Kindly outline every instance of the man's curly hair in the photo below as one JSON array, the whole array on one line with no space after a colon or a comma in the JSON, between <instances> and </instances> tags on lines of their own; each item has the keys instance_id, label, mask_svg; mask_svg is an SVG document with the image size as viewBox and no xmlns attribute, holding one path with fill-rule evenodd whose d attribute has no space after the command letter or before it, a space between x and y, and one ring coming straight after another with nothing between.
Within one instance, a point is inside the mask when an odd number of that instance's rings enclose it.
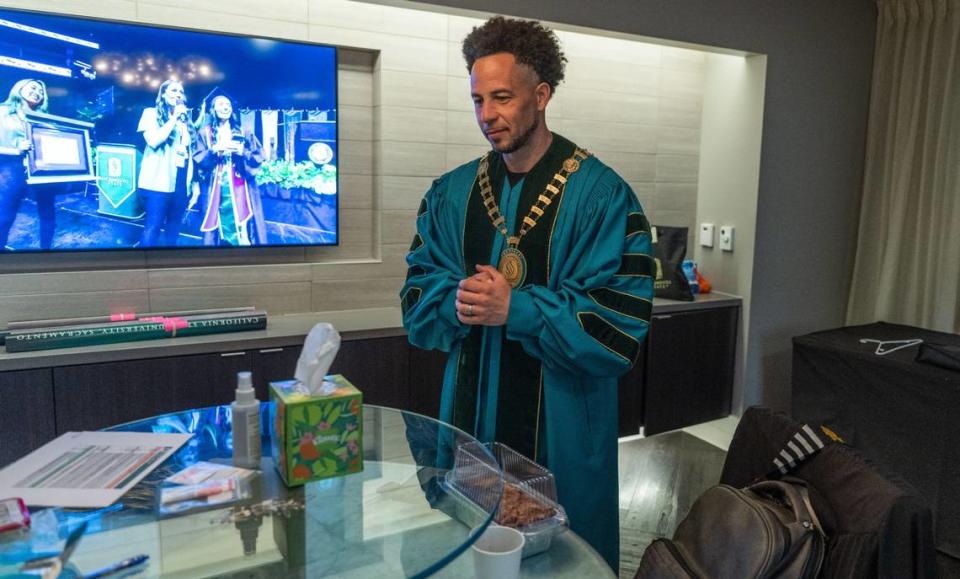
<instances>
[{"instance_id":1,"label":"man's curly hair","mask_svg":"<svg viewBox=\"0 0 960 579\"><path fill-rule=\"evenodd\" d=\"M480 58L499 53L509 53L513 55L517 63L529 66L535 71L541 82L545 82L551 87L551 91L555 92L558 84L564 79L564 68L567 60L562 51L555 33L538 22L504 18L500 15L491 18L481 26L473 28L463 41L462 52L466 62L468 72L472 71L473 64Z\"/></svg>"}]
</instances>

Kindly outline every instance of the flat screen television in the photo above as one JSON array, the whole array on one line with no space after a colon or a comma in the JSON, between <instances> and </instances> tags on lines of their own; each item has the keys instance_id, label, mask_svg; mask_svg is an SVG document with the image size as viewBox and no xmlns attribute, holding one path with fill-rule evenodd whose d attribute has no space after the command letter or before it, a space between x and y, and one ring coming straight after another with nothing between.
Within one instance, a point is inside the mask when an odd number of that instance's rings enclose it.
<instances>
[{"instance_id":1,"label":"flat screen television","mask_svg":"<svg viewBox=\"0 0 960 579\"><path fill-rule=\"evenodd\" d=\"M337 53L334 47L317 44L117 22L12 9L0 8L0 252L160 249L189 247L290 246L338 244L338 196Z\"/></svg>"}]
</instances>

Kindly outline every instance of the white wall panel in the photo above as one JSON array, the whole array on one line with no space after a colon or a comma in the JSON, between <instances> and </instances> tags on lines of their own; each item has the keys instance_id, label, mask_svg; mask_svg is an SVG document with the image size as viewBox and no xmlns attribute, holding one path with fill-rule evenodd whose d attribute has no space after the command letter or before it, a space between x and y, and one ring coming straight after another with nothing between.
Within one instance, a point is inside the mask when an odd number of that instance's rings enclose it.
<instances>
[{"instance_id":1,"label":"white wall panel","mask_svg":"<svg viewBox=\"0 0 960 579\"><path fill-rule=\"evenodd\" d=\"M308 4L307 0L270 0L268 4L261 0L231 0L227 2L220 0L139 0L139 6L157 6L161 8L185 8L221 14L229 14L261 18L267 18L271 20L292 22L301 25L306 22ZM198 28L208 28L206 25Z\"/></svg>"}]
</instances>

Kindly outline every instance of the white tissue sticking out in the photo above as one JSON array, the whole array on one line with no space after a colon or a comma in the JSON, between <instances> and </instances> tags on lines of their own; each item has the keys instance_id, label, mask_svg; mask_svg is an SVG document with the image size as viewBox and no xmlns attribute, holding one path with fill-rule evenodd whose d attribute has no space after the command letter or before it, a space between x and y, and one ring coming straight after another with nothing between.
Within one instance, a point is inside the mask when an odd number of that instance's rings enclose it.
<instances>
[{"instance_id":1,"label":"white tissue sticking out","mask_svg":"<svg viewBox=\"0 0 960 579\"><path fill-rule=\"evenodd\" d=\"M325 380L327 373L333 362L339 350L341 342L340 335L330 323L318 323L311 330L306 339L296 367L295 378L308 390L311 395L328 395L333 393L336 389L335 383Z\"/></svg>"}]
</instances>

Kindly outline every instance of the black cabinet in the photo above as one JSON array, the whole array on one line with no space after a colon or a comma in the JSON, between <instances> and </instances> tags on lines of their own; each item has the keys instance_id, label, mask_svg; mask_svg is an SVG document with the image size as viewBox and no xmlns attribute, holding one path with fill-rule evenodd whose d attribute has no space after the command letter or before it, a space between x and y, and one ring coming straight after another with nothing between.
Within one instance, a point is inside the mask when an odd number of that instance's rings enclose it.
<instances>
[{"instance_id":1,"label":"black cabinet","mask_svg":"<svg viewBox=\"0 0 960 579\"><path fill-rule=\"evenodd\" d=\"M252 367L254 387L259 401L269 401L269 382L287 380L294 378L297 363L303 345L294 345L279 347L263 348L252 351L254 362Z\"/></svg>"},{"instance_id":2,"label":"black cabinet","mask_svg":"<svg viewBox=\"0 0 960 579\"><path fill-rule=\"evenodd\" d=\"M228 403L233 400L237 373L252 368L252 359L248 352L230 352L60 367L54 369L54 398L56 402L56 433L83 430L94 430L156 415L188 409Z\"/></svg>"},{"instance_id":3,"label":"black cabinet","mask_svg":"<svg viewBox=\"0 0 960 579\"><path fill-rule=\"evenodd\" d=\"M6 372L0 374L0 443L0 468L41 446L55 437L55 418L51 368Z\"/></svg>"},{"instance_id":4,"label":"black cabinet","mask_svg":"<svg viewBox=\"0 0 960 579\"><path fill-rule=\"evenodd\" d=\"M645 435L650 435L728 416L730 409L734 375L739 307L720 307L653 316L648 340L642 411Z\"/></svg>"},{"instance_id":5,"label":"black cabinet","mask_svg":"<svg viewBox=\"0 0 960 579\"><path fill-rule=\"evenodd\" d=\"M337 356L329 370L329 374L342 374L362 391L366 403L402 408L408 408L409 395L407 343L404 336L343 341ZM301 344L287 346L252 350L248 353L252 358L251 368L258 399L265 401L269 400L269 382L293 379L302 348Z\"/></svg>"},{"instance_id":6,"label":"black cabinet","mask_svg":"<svg viewBox=\"0 0 960 579\"><path fill-rule=\"evenodd\" d=\"M333 374L342 374L362 391L364 403L408 409L410 396L409 375L409 347L406 336L391 337L349 341L344 341L330 371Z\"/></svg>"},{"instance_id":7,"label":"black cabinet","mask_svg":"<svg viewBox=\"0 0 960 579\"><path fill-rule=\"evenodd\" d=\"M271 381L291 379L294 375L301 348L297 345L230 352L60 367L53 369L53 397L56 401L56 433L74 430L92 430L160 414L198 407L230 403L234 398L237 372L252 371L258 400L269 401L268 385ZM405 336L364 340L344 341L329 373L342 373L361 390L367 403L402 408L409 408L408 349Z\"/></svg>"},{"instance_id":8,"label":"black cabinet","mask_svg":"<svg viewBox=\"0 0 960 579\"><path fill-rule=\"evenodd\" d=\"M252 370L258 399L268 401L268 382L293 378L304 337L292 335L287 343L274 340L260 348L249 345L243 350L0 372L0 467L62 433L71 430L92 430L170 412L232 402L238 371ZM648 435L726 416L730 411L740 306L725 306L654 315L650 331L636 366L618 382L620 436L638 434L641 424ZM330 372L343 374L363 392L366 403L406 409L436 418L439 411L446 352L420 350L409 345L405 334L382 333L344 341Z\"/></svg>"}]
</instances>

